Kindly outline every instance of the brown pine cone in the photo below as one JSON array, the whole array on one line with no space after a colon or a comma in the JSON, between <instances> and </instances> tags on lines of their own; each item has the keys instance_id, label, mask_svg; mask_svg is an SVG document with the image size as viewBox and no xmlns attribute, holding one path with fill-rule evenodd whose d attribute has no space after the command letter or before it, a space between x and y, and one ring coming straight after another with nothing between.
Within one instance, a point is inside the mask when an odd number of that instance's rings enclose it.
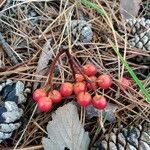
<instances>
[{"instance_id":1,"label":"brown pine cone","mask_svg":"<svg viewBox=\"0 0 150 150\"><path fill-rule=\"evenodd\" d=\"M97 141L92 149L93 150L150 150L150 123L146 123L142 126L140 125L137 127L131 127L127 129L123 128L120 130L119 130L116 128L114 128L112 132L110 134L106 134L104 139L100 140Z\"/></svg>"},{"instance_id":2,"label":"brown pine cone","mask_svg":"<svg viewBox=\"0 0 150 150\"><path fill-rule=\"evenodd\" d=\"M91 27L91 23L90 25L87 21L83 20L71 20L70 24L69 22L70 27L69 27L71 30L72 40L74 41L86 43L91 42L93 34ZM68 35L67 30L65 31L65 35Z\"/></svg>"},{"instance_id":3,"label":"brown pine cone","mask_svg":"<svg viewBox=\"0 0 150 150\"><path fill-rule=\"evenodd\" d=\"M150 30L148 30L139 34L136 34L135 37L130 40L129 39L129 43L131 47L135 47L141 49L150 51Z\"/></svg>"},{"instance_id":4,"label":"brown pine cone","mask_svg":"<svg viewBox=\"0 0 150 150\"><path fill-rule=\"evenodd\" d=\"M150 29L149 31L150 27L150 19L140 18L138 19L130 19L126 20L126 26L129 27L130 31L130 34L134 37L131 39L129 39L129 43L131 47L135 47L141 49L150 51Z\"/></svg>"}]
</instances>

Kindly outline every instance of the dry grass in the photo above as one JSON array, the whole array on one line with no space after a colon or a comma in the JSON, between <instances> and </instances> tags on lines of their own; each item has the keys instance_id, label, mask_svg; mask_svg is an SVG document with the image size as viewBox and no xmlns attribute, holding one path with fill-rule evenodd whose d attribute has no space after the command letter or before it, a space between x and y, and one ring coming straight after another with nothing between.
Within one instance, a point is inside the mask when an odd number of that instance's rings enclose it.
<instances>
[{"instance_id":1,"label":"dry grass","mask_svg":"<svg viewBox=\"0 0 150 150\"><path fill-rule=\"evenodd\" d=\"M118 121L126 125L136 123L140 123L146 120L149 121L150 111L149 112L150 106L145 100L144 96L135 84L133 83L129 90L125 91L120 89L118 85L118 80L124 75L129 75L127 71L121 63L119 59L109 44L108 39L117 44L118 48L124 57L135 72L139 69L148 69L148 66L135 63L129 60L137 55L150 56L150 53L136 49L128 48L126 34L124 38L113 30L113 22L117 22L115 26L123 26L120 20L118 5L119 5L117 1L113 2L109 1L105 4L103 3L99 4L97 0L94 1L107 12L108 18L100 16L93 10L85 7L76 0L75 2L66 0L67 1L47 2L16 2L8 7L4 7L0 15L1 32L10 46L15 56L20 63L14 66L10 60L1 49L0 53L0 57L5 67L3 67L0 73L0 80L3 81L9 78L16 80L20 80L28 82L32 85L37 82L42 84L48 77L43 75L41 81L37 81L35 77L40 77L35 72L37 67L37 63L44 44L48 39L52 39L51 50L54 56L57 54L62 45L67 47L70 51L72 55L76 57L80 64L83 65L90 61L97 66L99 73L107 73L111 75L115 85L108 91L103 91L99 90L97 91L107 97L108 101L118 105L119 109L115 113ZM45 132L46 125L50 118L51 112L47 113L41 113L33 111L36 108L29 97L25 110L24 118L25 118L23 127L15 132L10 141L3 143L4 147L13 147L24 150L28 150L27 147L31 150L41 149L41 137L45 135L46 131ZM91 43L85 43L87 44L80 43L76 47L76 43L70 40L71 35L67 26L71 19L80 19L81 15L85 15L89 19L88 23L92 24L93 36ZM59 84L65 79L68 80L72 80L71 68L68 65L67 60L64 64L64 56L62 56L57 64L60 74L54 78L54 83ZM92 142L94 142L95 138L96 129L103 125L103 119L99 125L99 120L91 121L85 124L85 125L90 132L93 139ZM140 81L145 85L150 92L149 84L150 86L150 76L146 79ZM66 28L68 32L68 36L64 38L64 32ZM30 13L37 13L37 16L33 14ZM38 145L34 147L31 145ZM31 116L30 120L28 116ZM88 126L91 126L90 130ZM58 107L57 105L54 109ZM107 125L103 127L107 127Z\"/></svg>"}]
</instances>

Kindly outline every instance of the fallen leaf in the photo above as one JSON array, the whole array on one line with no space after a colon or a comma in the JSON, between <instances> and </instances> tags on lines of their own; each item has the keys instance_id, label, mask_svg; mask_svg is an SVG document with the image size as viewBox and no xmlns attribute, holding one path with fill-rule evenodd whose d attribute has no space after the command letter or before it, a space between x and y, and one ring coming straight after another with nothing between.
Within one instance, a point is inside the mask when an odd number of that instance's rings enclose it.
<instances>
[{"instance_id":1,"label":"fallen leaf","mask_svg":"<svg viewBox=\"0 0 150 150\"><path fill-rule=\"evenodd\" d=\"M48 126L47 124L48 138L43 137L42 141L44 149L45 150L63 150L66 148L68 148L70 150L87 150L90 142L89 136L87 131L86 133L79 119L79 114L78 116L77 108L74 104L70 103L68 103L62 107L58 108L55 113L52 114L52 121L49 121Z\"/></svg>"},{"instance_id":2,"label":"fallen leaf","mask_svg":"<svg viewBox=\"0 0 150 150\"><path fill-rule=\"evenodd\" d=\"M118 106L114 104L110 103L108 103L108 104L104 111L103 110L99 110L95 108L91 105L87 107L86 108L86 116L90 119L94 117L98 117L101 112L102 112L104 118L105 117L107 118L105 119L112 123L116 121L115 114L114 115L115 112L118 108Z\"/></svg>"},{"instance_id":3,"label":"fallen leaf","mask_svg":"<svg viewBox=\"0 0 150 150\"><path fill-rule=\"evenodd\" d=\"M120 0L120 12L124 20L127 19L136 17L138 14L140 7L141 0Z\"/></svg>"},{"instance_id":4,"label":"fallen leaf","mask_svg":"<svg viewBox=\"0 0 150 150\"><path fill-rule=\"evenodd\" d=\"M51 45L51 39L47 40L48 41L44 44L43 48L43 52L42 50L38 63L37 69L35 75L40 76L42 76L46 74L48 68L47 67L49 62L52 58L53 54L52 55L52 51L50 51ZM38 84L39 83L35 83L34 85L34 89L36 89ZM40 80L42 78L40 77L36 77L36 80Z\"/></svg>"}]
</instances>

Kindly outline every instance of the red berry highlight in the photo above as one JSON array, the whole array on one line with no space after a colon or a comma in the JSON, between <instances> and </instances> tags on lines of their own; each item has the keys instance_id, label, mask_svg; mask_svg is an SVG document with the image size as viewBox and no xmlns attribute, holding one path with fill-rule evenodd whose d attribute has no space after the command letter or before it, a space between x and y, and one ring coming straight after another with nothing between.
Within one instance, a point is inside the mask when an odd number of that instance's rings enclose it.
<instances>
[{"instance_id":1,"label":"red berry highlight","mask_svg":"<svg viewBox=\"0 0 150 150\"><path fill-rule=\"evenodd\" d=\"M41 97L38 102L38 109L43 112L49 112L47 111L51 110L52 106L52 100L48 97Z\"/></svg>"},{"instance_id":2,"label":"red berry highlight","mask_svg":"<svg viewBox=\"0 0 150 150\"><path fill-rule=\"evenodd\" d=\"M92 76L88 78L90 79L88 80L92 81L87 83L87 88L89 89L96 90L98 86L97 87L97 83L96 80L97 82L97 77L95 76Z\"/></svg>"},{"instance_id":3,"label":"red berry highlight","mask_svg":"<svg viewBox=\"0 0 150 150\"><path fill-rule=\"evenodd\" d=\"M85 82L78 82L74 84L74 92L76 95L81 92L85 92L86 88L86 86Z\"/></svg>"},{"instance_id":4,"label":"red berry highlight","mask_svg":"<svg viewBox=\"0 0 150 150\"><path fill-rule=\"evenodd\" d=\"M45 97L46 95L46 93L43 89L39 88L41 89L36 89L33 93L32 97L34 101L38 102L41 97Z\"/></svg>"},{"instance_id":5,"label":"red berry highlight","mask_svg":"<svg viewBox=\"0 0 150 150\"><path fill-rule=\"evenodd\" d=\"M100 75L97 80L97 82L98 86L102 88L102 89L106 89L110 88L112 84L112 80L110 76L106 74L102 74L104 75Z\"/></svg>"},{"instance_id":6,"label":"red berry highlight","mask_svg":"<svg viewBox=\"0 0 150 150\"><path fill-rule=\"evenodd\" d=\"M67 97L71 96L71 95L73 92L73 84L69 83L70 82L65 82L64 84L63 82L60 88L60 92L62 96Z\"/></svg>"},{"instance_id":7,"label":"red berry highlight","mask_svg":"<svg viewBox=\"0 0 150 150\"><path fill-rule=\"evenodd\" d=\"M107 104L107 102L105 98L106 97L104 97L100 95L95 95L92 100L92 105L96 108L101 110L105 108Z\"/></svg>"},{"instance_id":8,"label":"red berry highlight","mask_svg":"<svg viewBox=\"0 0 150 150\"><path fill-rule=\"evenodd\" d=\"M92 76L96 75L97 71L97 68L92 64L85 64L87 65L83 66L83 72L88 76Z\"/></svg>"},{"instance_id":9,"label":"red berry highlight","mask_svg":"<svg viewBox=\"0 0 150 150\"><path fill-rule=\"evenodd\" d=\"M57 90L52 90L51 92L50 90L48 97L53 101L51 102L57 103L61 102L62 98L62 97L59 91Z\"/></svg>"},{"instance_id":10,"label":"red berry highlight","mask_svg":"<svg viewBox=\"0 0 150 150\"><path fill-rule=\"evenodd\" d=\"M77 101L77 103L81 106L86 107L91 104L92 97L91 96L88 92L81 92L77 95L77 99L76 97Z\"/></svg>"},{"instance_id":11,"label":"red berry highlight","mask_svg":"<svg viewBox=\"0 0 150 150\"><path fill-rule=\"evenodd\" d=\"M130 80L124 77L119 81L121 85L123 88L124 89L128 89L131 84Z\"/></svg>"},{"instance_id":12,"label":"red berry highlight","mask_svg":"<svg viewBox=\"0 0 150 150\"><path fill-rule=\"evenodd\" d=\"M79 73L75 74L75 78L76 82L80 82L84 81L84 78L82 74L77 74Z\"/></svg>"}]
</instances>

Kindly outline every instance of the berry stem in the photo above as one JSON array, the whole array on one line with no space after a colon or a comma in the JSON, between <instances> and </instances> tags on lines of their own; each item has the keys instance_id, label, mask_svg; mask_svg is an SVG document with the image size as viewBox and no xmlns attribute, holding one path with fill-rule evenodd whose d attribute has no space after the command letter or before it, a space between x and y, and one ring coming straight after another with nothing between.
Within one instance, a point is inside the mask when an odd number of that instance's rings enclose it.
<instances>
[{"instance_id":1,"label":"berry stem","mask_svg":"<svg viewBox=\"0 0 150 150\"><path fill-rule=\"evenodd\" d=\"M51 64L48 75L48 79L45 83L45 87L49 86L47 85L50 84L50 89L48 91L52 88L52 83L53 73L55 65L59 58L64 52L65 54L66 49L65 51L64 49L60 51L59 52L54 59Z\"/></svg>"},{"instance_id":2,"label":"berry stem","mask_svg":"<svg viewBox=\"0 0 150 150\"><path fill-rule=\"evenodd\" d=\"M75 70L73 65L72 56L69 51L70 50L66 50L66 52L65 52L68 58L69 63L72 71L73 77L74 82L75 80Z\"/></svg>"},{"instance_id":3,"label":"berry stem","mask_svg":"<svg viewBox=\"0 0 150 150\"><path fill-rule=\"evenodd\" d=\"M73 57L71 57L73 63L76 68L83 76L88 82L91 82L88 78L83 72L81 68L80 70L80 67L78 63L77 63Z\"/></svg>"}]
</instances>

